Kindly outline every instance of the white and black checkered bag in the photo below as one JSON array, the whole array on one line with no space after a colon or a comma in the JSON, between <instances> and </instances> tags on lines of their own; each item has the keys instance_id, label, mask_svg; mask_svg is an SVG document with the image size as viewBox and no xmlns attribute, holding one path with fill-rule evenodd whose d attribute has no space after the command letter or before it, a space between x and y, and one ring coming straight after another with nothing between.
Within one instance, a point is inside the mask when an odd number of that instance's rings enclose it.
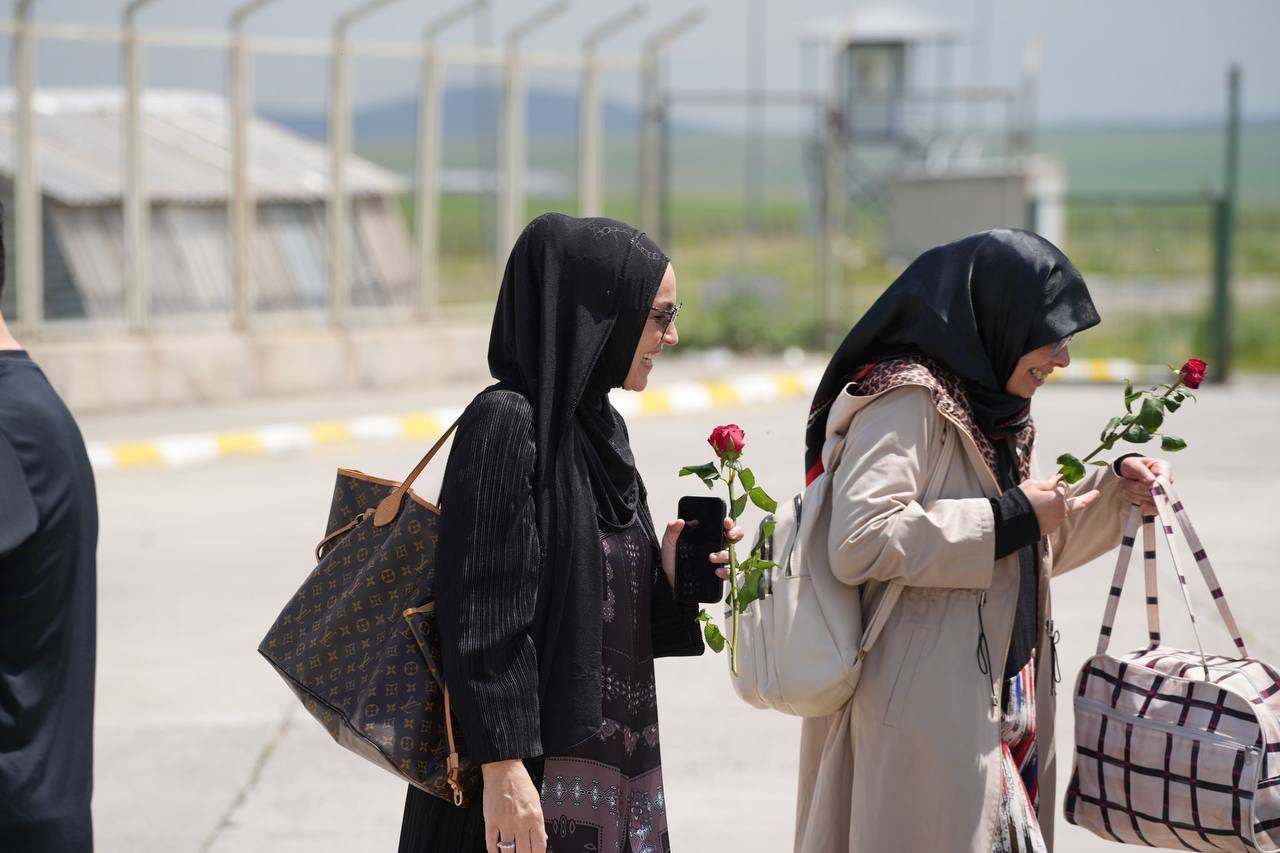
<instances>
[{"instance_id":1,"label":"white and black checkered bag","mask_svg":"<svg viewBox=\"0 0 1280 853\"><path fill-rule=\"evenodd\" d=\"M1250 656L1199 538L1169 483L1162 478L1151 488L1196 637L1197 652L1161 646L1156 579L1156 517L1141 517L1135 507L1127 525L1095 655L1080 670L1074 701L1076 745L1074 767L1064 806L1067 820L1109 840L1154 847L1193 850L1279 850L1280 835L1280 671ZM1140 518L1143 526L1149 646L1117 658L1106 653ZM1238 658L1204 654L1176 546L1175 517L1238 649Z\"/></svg>"}]
</instances>

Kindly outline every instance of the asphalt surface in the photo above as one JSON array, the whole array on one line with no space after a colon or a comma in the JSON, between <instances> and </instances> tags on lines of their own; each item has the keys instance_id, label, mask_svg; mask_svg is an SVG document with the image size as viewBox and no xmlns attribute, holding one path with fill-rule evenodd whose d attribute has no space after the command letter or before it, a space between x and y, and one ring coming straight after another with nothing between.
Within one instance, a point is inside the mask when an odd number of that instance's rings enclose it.
<instances>
[{"instance_id":1,"label":"asphalt surface","mask_svg":"<svg viewBox=\"0 0 1280 853\"><path fill-rule=\"evenodd\" d=\"M398 479L416 463L426 445L403 440L367 440L183 468L104 471L98 477L101 518L95 821L99 853L180 853L184 851L391 851L396 847L405 787L389 774L334 745L254 649L278 611L313 566L310 555L324 524L336 466ZM791 849L799 720L746 707L733 694L724 656L659 661L657 668L663 755L673 850L784 853ZM1199 403L1178 413L1175 429L1191 446L1174 460L1181 495L1209 551L1255 656L1280 662L1280 635L1274 614L1280 595L1273 531L1280 513L1280 452L1276 446L1280 383L1258 380L1202 390ZM801 487L802 431L808 400L799 396L762 406L733 406L715 414L665 414L632 421L633 443L656 517L673 517L677 500L697 484L675 477L679 466L710 461L705 437L716 423L737 422L747 430L747 461L776 498ZM466 403L475 387L451 386L372 394L83 418L87 440L145 440L173 430L249 428L272 422ZM1041 459L1089 450L1098 430L1120 407L1119 388L1049 386L1036 402ZM1108 556L1053 583L1066 682L1093 649L1114 562ZM1137 593L1122 602L1114 650L1141 646L1146 625ZM1190 578L1208 645L1221 652L1231 647L1198 580ZM1191 642L1171 584L1163 589L1167 642ZM1114 850L1059 820L1059 852ZM1069 768L1072 739L1068 689L1060 692L1060 768ZM669 375L723 377L756 365L682 366ZM426 474L421 492L434 498L443 464Z\"/></svg>"}]
</instances>

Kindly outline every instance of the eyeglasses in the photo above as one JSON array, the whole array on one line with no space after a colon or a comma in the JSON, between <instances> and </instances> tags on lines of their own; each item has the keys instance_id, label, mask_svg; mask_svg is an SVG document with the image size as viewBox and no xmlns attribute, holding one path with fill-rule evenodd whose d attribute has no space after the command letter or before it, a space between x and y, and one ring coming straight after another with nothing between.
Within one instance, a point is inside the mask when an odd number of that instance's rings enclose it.
<instances>
[{"instance_id":1,"label":"eyeglasses","mask_svg":"<svg viewBox=\"0 0 1280 853\"><path fill-rule=\"evenodd\" d=\"M665 336L670 327L674 322L682 307L682 303L666 309L650 308L651 316L659 325L663 336Z\"/></svg>"},{"instance_id":2,"label":"eyeglasses","mask_svg":"<svg viewBox=\"0 0 1280 853\"><path fill-rule=\"evenodd\" d=\"M1073 332L1056 343L1051 353L1051 357L1056 357L1066 350L1074 336Z\"/></svg>"}]
</instances>

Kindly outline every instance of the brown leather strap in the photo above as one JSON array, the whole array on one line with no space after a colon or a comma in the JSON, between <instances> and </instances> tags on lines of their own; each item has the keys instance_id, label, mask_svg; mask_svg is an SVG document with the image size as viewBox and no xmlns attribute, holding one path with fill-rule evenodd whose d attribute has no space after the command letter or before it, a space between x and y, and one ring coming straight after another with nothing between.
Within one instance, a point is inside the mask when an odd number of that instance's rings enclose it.
<instances>
[{"instance_id":1,"label":"brown leather strap","mask_svg":"<svg viewBox=\"0 0 1280 853\"><path fill-rule=\"evenodd\" d=\"M463 802L463 794L460 782L460 774L459 755L456 744L452 721L451 701L448 686L436 674L435 669L428 660L428 667L432 674L443 687L446 742L449 752L446 763L448 783L453 791L453 798L455 806L461 806ZM402 614L406 621L411 615L432 613L436 602L429 601L420 607L405 609ZM421 649L424 655L428 653L425 647Z\"/></svg>"},{"instance_id":2,"label":"brown leather strap","mask_svg":"<svg viewBox=\"0 0 1280 853\"><path fill-rule=\"evenodd\" d=\"M447 683L444 689L444 710L447 744L449 751L447 762L447 780L453 791L454 806L462 806L463 796L459 780L459 759L453 731L450 698Z\"/></svg>"},{"instance_id":3,"label":"brown leather strap","mask_svg":"<svg viewBox=\"0 0 1280 853\"><path fill-rule=\"evenodd\" d=\"M325 546L344 535L368 517L374 510L368 509L356 516L352 521L335 531L325 538L316 546L315 555L317 562L322 558L322 553Z\"/></svg>"},{"instance_id":4,"label":"brown leather strap","mask_svg":"<svg viewBox=\"0 0 1280 853\"><path fill-rule=\"evenodd\" d=\"M374 523L376 527L382 527L392 522L397 517L405 496L410 489L413 483L435 456L456 429L461 418L459 417L443 434L403 482L390 494L378 504L374 517Z\"/></svg>"}]
</instances>

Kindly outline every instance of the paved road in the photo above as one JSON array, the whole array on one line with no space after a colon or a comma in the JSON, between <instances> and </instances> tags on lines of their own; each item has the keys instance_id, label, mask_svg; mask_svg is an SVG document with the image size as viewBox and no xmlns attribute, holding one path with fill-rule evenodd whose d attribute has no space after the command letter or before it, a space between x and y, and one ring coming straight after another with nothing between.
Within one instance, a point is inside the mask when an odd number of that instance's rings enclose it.
<instances>
[{"instance_id":1,"label":"paved road","mask_svg":"<svg viewBox=\"0 0 1280 853\"><path fill-rule=\"evenodd\" d=\"M102 517L95 817L100 851L115 853L388 851L395 848L404 790L391 776L334 746L254 651L259 638L310 566L308 556L323 526L335 466L341 465L395 477L415 463L423 448L399 441L361 443L183 469L109 472L98 477ZM659 662L659 693L672 833L676 851L790 851L798 726L796 719L750 709L733 697L723 657ZM1280 475L1274 425L1280 420L1280 384L1205 390L1198 405L1178 414L1177 429L1192 446L1179 460L1179 483L1256 655L1280 661L1280 637L1273 622L1280 581L1270 532L1280 514L1280 493L1270 486ZM668 515L691 484L673 476L679 465L707 461L706 433L717 422L737 421L747 429L749 461L776 497L799 487L804 402L797 399L757 411L741 407L710 415L667 416L633 422L634 445L658 515ZM301 419L362 401L316 400L84 420L87 439L148 438L172 428L207 429ZM1116 388L1050 387L1037 402L1043 456L1089 448L1088 440L1119 405ZM1093 648L1112 566L1104 559L1054 583L1066 679ZM465 402L471 389L446 388L370 398L375 411ZM1138 646L1143 622L1135 596L1123 607L1117 647ZM1060 852L1116 849L1069 827L1059 827ZM1063 690L1061 764L1069 767L1070 713ZM1169 610L1167 637L1186 638L1185 617ZM1213 647L1227 649L1224 631L1209 630ZM1206 615L1213 611L1202 594L1197 600ZM1171 586L1161 600L1176 602Z\"/></svg>"}]
</instances>

